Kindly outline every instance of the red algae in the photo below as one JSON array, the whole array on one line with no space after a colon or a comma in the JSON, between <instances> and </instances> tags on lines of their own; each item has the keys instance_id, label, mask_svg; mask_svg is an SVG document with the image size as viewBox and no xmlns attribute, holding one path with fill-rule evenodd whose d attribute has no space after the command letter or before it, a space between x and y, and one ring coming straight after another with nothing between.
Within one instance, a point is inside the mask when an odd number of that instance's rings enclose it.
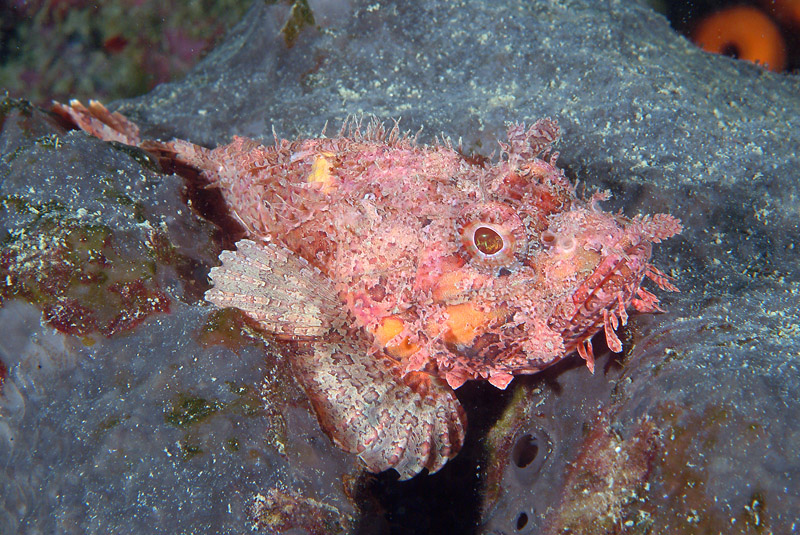
<instances>
[{"instance_id":1,"label":"red algae","mask_svg":"<svg viewBox=\"0 0 800 535\"><path fill-rule=\"evenodd\" d=\"M57 206L35 206L19 199L3 199L5 210L25 210L39 214L38 220L10 236L0 256L0 277L4 281L0 291L0 299L21 298L42 307L44 320L53 327L63 333L82 336L98 332L105 336L111 336L133 329L152 314L169 312L170 298L152 281L153 267L149 261L142 263L124 257L115 246L111 231L103 225L89 225L69 216L67 211Z\"/></svg>"},{"instance_id":2,"label":"red algae","mask_svg":"<svg viewBox=\"0 0 800 535\"><path fill-rule=\"evenodd\" d=\"M253 530L264 531L271 533L284 533L290 530L302 530L307 533L316 534L326 534L349 533L354 524L354 519L332 506L311 498L276 488L271 488L264 494L257 494L249 507L249 514L251 518Z\"/></svg>"},{"instance_id":3,"label":"red algae","mask_svg":"<svg viewBox=\"0 0 800 535\"><path fill-rule=\"evenodd\" d=\"M157 313L168 313L170 300L166 294L156 288L148 287L142 279L131 281L114 283L108 286L108 291L119 296L121 311L99 330L105 335L108 336L134 328L152 314Z\"/></svg>"},{"instance_id":4,"label":"red algae","mask_svg":"<svg viewBox=\"0 0 800 535\"><path fill-rule=\"evenodd\" d=\"M580 449L581 453L572 465L566 476L561 504L556 514L550 516L546 532L554 534L559 533L603 534L618 533L647 529L650 516L641 509L646 500L652 466L659 450L660 438L659 430L648 417L640 421L629 438L620 436L610 428L607 417L601 413L596 418Z\"/></svg>"},{"instance_id":5,"label":"red algae","mask_svg":"<svg viewBox=\"0 0 800 535\"><path fill-rule=\"evenodd\" d=\"M8 370L5 364L1 361L0 362L0 393L2 393L2 387L5 380L8 376Z\"/></svg>"}]
</instances>

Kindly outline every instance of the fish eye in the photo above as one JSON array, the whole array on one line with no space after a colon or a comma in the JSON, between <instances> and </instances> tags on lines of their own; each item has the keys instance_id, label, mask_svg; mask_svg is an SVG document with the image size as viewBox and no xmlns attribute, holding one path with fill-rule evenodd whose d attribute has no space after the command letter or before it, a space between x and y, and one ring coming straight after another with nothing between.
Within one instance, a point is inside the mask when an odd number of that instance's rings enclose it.
<instances>
[{"instance_id":1,"label":"fish eye","mask_svg":"<svg viewBox=\"0 0 800 535\"><path fill-rule=\"evenodd\" d=\"M502 237L497 232L490 228L485 226L480 226L475 231L473 237L473 241L477 249L481 252L487 255L492 255L500 251L503 247L504 242Z\"/></svg>"},{"instance_id":2,"label":"fish eye","mask_svg":"<svg viewBox=\"0 0 800 535\"><path fill-rule=\"evenodd\" d=\"M527 245L524 226L516 211L505 203L497 202L483 202L472 204L463 209L456 222L456 231L460 239L465 255L469 261L479 266L492 267L499 267L511 265L515 260L524 258Z\"/></svg>"}]
</instances>

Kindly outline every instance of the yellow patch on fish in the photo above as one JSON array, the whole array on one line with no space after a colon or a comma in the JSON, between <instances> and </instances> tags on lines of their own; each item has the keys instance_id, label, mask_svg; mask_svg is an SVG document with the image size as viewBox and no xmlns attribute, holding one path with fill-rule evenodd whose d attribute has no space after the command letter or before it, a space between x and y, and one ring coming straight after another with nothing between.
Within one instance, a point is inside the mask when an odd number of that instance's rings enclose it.
<instances>
[{"instance_id":1,"label":"yellow patch on fish","mask_svg":"<svg viewBox=\"0 0 800 535\"><path fill-rule=\"evenodd\" d=\"M333 158L335 154L328 152L323 152L316 157L312 165L311 171L308 177L307 182L311 184L319 184L321 191L328 195L335 186L334 179L331 174L333 163L327 158Z\"/></svg>"}]
</instances>

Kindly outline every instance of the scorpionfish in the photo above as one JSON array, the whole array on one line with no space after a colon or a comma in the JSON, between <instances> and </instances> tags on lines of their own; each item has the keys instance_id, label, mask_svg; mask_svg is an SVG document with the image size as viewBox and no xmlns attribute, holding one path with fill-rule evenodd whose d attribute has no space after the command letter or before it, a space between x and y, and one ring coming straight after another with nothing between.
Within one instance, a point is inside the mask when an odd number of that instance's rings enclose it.
<instances>
[{"instance_id":1,"label":"scorpionfish","mask_svg":"<svg viewBox=\"0 0 800 535\"><path fill-rule=\"evenodd\" d=\"M680 221L667 213L629 217L604 211L597 205L608 196L600 192L584 201L558 166L552 146L559 136L558 124L549 119L510 126L496 162L466 156L446 141L426 147L398 129L373 120L365 125L346 123L337 136L290 141L276 138L273 145L238 136L230 143L211 150L183 140L164 142L141 140L135 124L93 101L88 108L73 100L69 106L54 104L56 112L98 138L136 145L199 171L211 187L219 188L231 214L240 222L248 237L220 255L221 266L212 268L206 300L219 307L237 307L266 333L297 342L289 354L292 370L308 395L323 429L340 448L358 455L371 472L394 468L404 480L423 471L436 472L462 448L467 418L453 391L470 379L480 379L504 390L515 375L536 373L576 352L593 372L592 337L602 329L608 348L617 353L623 348L614 330L626 323L628 308L647 313L659 310L656 296L641 286L646 276L663 289L677 290L650 262L652 245L681 231Z\"/></svg>"}]
</instances>

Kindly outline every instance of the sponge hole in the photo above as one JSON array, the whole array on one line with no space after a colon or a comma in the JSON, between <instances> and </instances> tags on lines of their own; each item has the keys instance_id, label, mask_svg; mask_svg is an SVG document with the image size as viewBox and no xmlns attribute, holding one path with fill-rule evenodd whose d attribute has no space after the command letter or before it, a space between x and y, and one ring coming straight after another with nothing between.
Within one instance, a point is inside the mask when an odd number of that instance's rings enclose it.
<instances>
[{"instance_id":1,"label":"sponge hole","mask_svg":"<svg viewBox=\"0 0 800 535\"><path fill-rule=\"evenodd\" d=\"M517 531L524 529L528 522L528 517L527 513L523 512L522 512L517 516L516 527Z\"/></svg>"},{"instance_id":2,"label":"sponge hole","mask_svg":"<svg viewBox=\"0 0 800 535\"><path fill-rule=\"evenodd\" d=\"M537 457L539 453L539 447L537 438L530 434L526 434L518 439L515 444L512 451L512 459L515 465L520 468L524 468L531 464Z\"/></svg>"}]
</instances>

